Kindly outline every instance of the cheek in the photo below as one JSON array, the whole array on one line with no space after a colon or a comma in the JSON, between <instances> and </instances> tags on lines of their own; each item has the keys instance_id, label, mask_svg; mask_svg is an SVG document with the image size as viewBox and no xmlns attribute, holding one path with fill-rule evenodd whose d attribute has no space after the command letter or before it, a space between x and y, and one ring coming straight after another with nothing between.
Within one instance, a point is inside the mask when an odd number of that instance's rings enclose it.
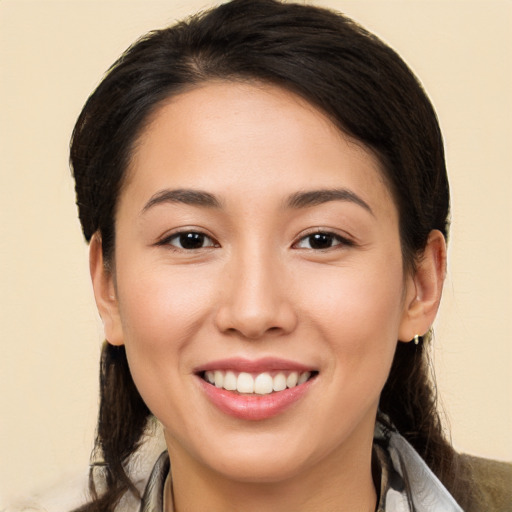
<instances>
[{"instance_id":1,"label":"cheek","mask_svg":"<svg viewBox=\"0 0 512 512\"><path fill-rule=\"evenodd\" d=\"M403 277L401 269L398 265L381 265L362 268L336 268L327 273L323 272L304 274L302 281L303 285L300 291L303 315L317 321L320 327L330 334L329 338L340 338L352 341L360 347L361 340L365 340L365 344L371 345L375 338L387 339L391 337L396 342L400 322L403 312ZM374 335L381 332L381 336Z\"/></svg>"},{"instance_id":2,"label":"cheek","mask_svg":"<svg viewBox=\"0 0 512 512\"><path fill-rule=\"evenodd\" d=\"M207 305L212 302L212 292L207 285L208 280L201 280L200 276L191 271L177 270L170 266L157 266L153 269L137 270L137 265L132 265L129 271L119 273L119 285L118 289L119 305L123 330L126 344L152 345L155 349L164 344L168 350L170 341L174 347L179 346L191 332L207 310ZM122 283L126 283L125 288Z\"/></svg>"},{"instance_id":3,"label":"cheek","mask_svg":"<svg viewBox=\"0 0 512 512\"><path fill-rule=\"evenodd\" d=\"M177 382L188 370L187 359L183 356L209 313L214 295L211 289L204 285L201 274L188 269L178 271L170 266L156 266L150 269L133 264L120 267L117 273L119 308L125 347L133 378L141 394L151 409L160 389L169 387L176 389Z\"/></svg>"},{"instance_id":4,"label":"cheek","mask_svg":"<svg viewBox=\"0 0 512 512\"><path fill-rule=\"evenodd\" d=\"M131 374L138 390L151 411L158 414L171 408L178 417L181 411L179 394L168 391L180 389L190 368L187 364L187 350L197 332L203 324L212 304L212 290L201 284L201 272L181 268L179 272L170 265L156 265L151 268L130 262L126 262L117 268L119 309L126 351Z\"/></svg>"},{"instance_id":5,"label":"cheek","mask_svg":"<svg viewBox=\"0 0 512 512\"><path fill-rule=\"evenodd\" d=\"M399 327L403 312L403 277L401 265L386 264L369 266L365 269L355 268L332 269L331 275L318 275L309 280L308 293L303 293L302 307L304 316L314 325L314 329L322 332L321 338L334 355L332 368L333 376L344 381L338 384L355 390L364 389L373 393L379 392L387 377L397 344Z\"/></svg>"}]
</instances>

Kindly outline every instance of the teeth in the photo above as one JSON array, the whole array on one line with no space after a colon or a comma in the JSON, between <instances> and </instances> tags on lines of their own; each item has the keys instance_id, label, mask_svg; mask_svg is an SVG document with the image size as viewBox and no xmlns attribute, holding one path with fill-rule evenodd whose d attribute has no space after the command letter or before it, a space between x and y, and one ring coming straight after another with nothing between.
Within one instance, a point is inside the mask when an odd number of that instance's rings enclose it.
<instances>
[{"instance_id":1,"label":"teeth","mask_svg":"<svg viewBox=\"0 0 512 512\"><path fill-rule=\"evenodd\" d=\"M214 382L216 387L222 388L224 384L224 377L223 372L217 370L217 371L214 372Z\"/></svg>"},{"instance_id":2,"label":"teeth","mask_svg":"<svg viewBox=\"0 0 512 512\"><path fill-rule=\"evenodd\" d=\"M236 391L240 393L265 395L274 392L282 391L287 388L291 388L304 383L312 376L310 371L299 373L295 371L291 372L287 375L281 372L272 377L271 373L265 372L255 375L244 372L239 373L238 376L232 371L226 371L217 370L213 371L206 371L204 375L205 380L216 387L225 389L229 391Z\"/></svg>"},{"instance_id":3,"label":"teeth","mask_svg":"<svg viewBox=\"0 0 512 512\"><path fill-rule=\"evenodd\" d=\"M273 382L273 391L281 391L287 388L287 381L286 377L283 373L279 373L274 377Z\"/></svg>"},{"instance_id":4,"label":"teeth","mask_svg":"<svg viewBox=\"0 0 512 512\"><path fill-rule=\"evenodd\" d=\"M258 374L254 382L254 389L255 393L263 395L264 394L270 394L273 390L273 379L270 374L266 373Z\"/></svg>"},{"instance_id":5,"label":"teeth","mask_svg":"<svg viewBox=\"0 0 512 512\"><path fill-rule=\"evenodd\" d=\"M252 376L248 373L243 372L239 374L237 381L237 391L241 393L254 393L254 380Z\"/></svg>"},{"instance_id":6,"label":"teeth","mask_svg":"<svg viewBox=\"0 0 512 512\"><path fill-rule=\"evenodd\" d=\"M303 384L304 383L310 378L311 374L310 372L305 372L301 374L298 379L298 383L297 385Z\"/></svg>"},{"instance_id":7,"label":"teeth","mask_svg":"<svg viewBox=\"0 0 512 512\"><path fill-rule=\"evenodd\" d=\"M298 379L298 373L296 372L291 372L288 376L286 380L286 386L289 388L295 387L297 385Z\"/></svg>"},{"instance_id":8,"label":"teeth","mask_svg":"<svg viewBox=\"0 0 512 512\"><path fill-rule=\"evenodd\" d=\"M223 384L224 389L232 391L237 389L237 378L233 372L232 371L228 371L225 376L224 379L224 386Z\"/></svg>"}]
</instances>

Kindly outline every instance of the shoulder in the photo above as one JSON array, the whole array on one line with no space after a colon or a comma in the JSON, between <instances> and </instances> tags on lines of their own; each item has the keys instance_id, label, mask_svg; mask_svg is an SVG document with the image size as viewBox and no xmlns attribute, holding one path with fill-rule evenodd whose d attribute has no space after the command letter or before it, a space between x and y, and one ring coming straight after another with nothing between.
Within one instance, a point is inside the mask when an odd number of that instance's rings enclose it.
<instances>
[{"instance_id":1,"label":"shoulder","mask_svg":"<svg viewBox=\"0 0 512 512\"><path fill-rule=\"evenodd\" d=\"M0 512L67 512L74 511L90 502L91 498L89 487L89 470L72 475L68 475L58 483L40 492L31 492L28 496L14 501L4 508L0 503ZM131 479L137 489L142 494L156 458L159 454L154 454L152 447L136 455L130 466L128 472ZM116 510L124 512L135 512L139 510L140 500L128 492L121 500Z\"/></svg>"},{"instance_id":2,"label":"shoulder","mask_svg":"<svg viewBox=\"0 0 512 512\"><path fill-rule=\"evenodd\" d=\"M89 502L91 498L89 488L89 469L70 475L68 475L55 485L40 492L30 492L27 497L17 500L5 507L3 503L0 504L0 512L69 512L75 510ZM148 432L137 452L133 454L128 469L128 474L138 491L142 494L149 476L165 445L161 428L157 423L152 430ZM139 511L140 501L130 493L123 497L118 507L119 512Z\"/></svg>"},{"instance_id":3,"label":"shoulder","mask_svg":"<svg viewBox=\"0 0 512 512\"><path fill-rule=\"evenodd\" d=\"M477 506L468 508L467 512L480 512L484 510L488 512L508 512L512 511L512 463L503 462L467 455L459 455L461 464L470 470L471 477L479 498L479 502Z\"/></svg>"}]
</instances>

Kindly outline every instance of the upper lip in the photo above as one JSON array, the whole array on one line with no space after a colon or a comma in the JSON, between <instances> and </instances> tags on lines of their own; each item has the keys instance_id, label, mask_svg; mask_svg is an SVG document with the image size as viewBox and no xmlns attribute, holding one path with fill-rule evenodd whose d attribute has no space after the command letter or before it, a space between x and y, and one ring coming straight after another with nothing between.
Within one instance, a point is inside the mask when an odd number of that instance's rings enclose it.
<instances>
[{"instance_id":1,"label":"upper lip","mask_svg":"<svg viewBox=\"0 0 512 512\"><path fill-rule=\"evenodd\" d=\"M315 368L301 363L280 358L268 357L253 360L242 358L230 358L215 360L199 366L194 369L195 374L207 371L222 370L231 370L236 372L259 373L270 371L279 371L277 370L302 372L309 371L315 371Z\"/></svg>"}]
</instances>

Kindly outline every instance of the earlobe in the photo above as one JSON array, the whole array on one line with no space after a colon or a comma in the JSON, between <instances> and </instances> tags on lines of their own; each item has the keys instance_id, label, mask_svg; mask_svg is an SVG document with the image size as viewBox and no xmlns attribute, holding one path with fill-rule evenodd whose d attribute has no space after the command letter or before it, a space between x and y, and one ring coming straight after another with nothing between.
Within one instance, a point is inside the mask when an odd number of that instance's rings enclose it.
<instances>
[{"instance_id":1,"label":"earlobe","mask_svg":"<svg viewBox=\"0 0 512 512\"><path fill-rule=\"evenodd\" d=\"M446 243L443 234L437 230L432 230L429 235L426 247L416 266L415 273L408 278L404 310L399 332L399 340L406 342L413 340L416 335L422 336L426 333L432 324L439 308L446 271Z\"/></svg>"},{"instance_id":2,"label":"earlobe","mask_svg":"<svg viewBox=\"0 0 512 512\"><path fill-rule=\"evenodd\" d=\"M89 262L90 272L96 304L101 318L103 322L105 337L108 342L113 345L124 345L118 304L114 282L114 277L112 271L108 269L104 262L101 237L98 233L95 233L91 239L89 253Z\"/></svg>"}]
</instances>

